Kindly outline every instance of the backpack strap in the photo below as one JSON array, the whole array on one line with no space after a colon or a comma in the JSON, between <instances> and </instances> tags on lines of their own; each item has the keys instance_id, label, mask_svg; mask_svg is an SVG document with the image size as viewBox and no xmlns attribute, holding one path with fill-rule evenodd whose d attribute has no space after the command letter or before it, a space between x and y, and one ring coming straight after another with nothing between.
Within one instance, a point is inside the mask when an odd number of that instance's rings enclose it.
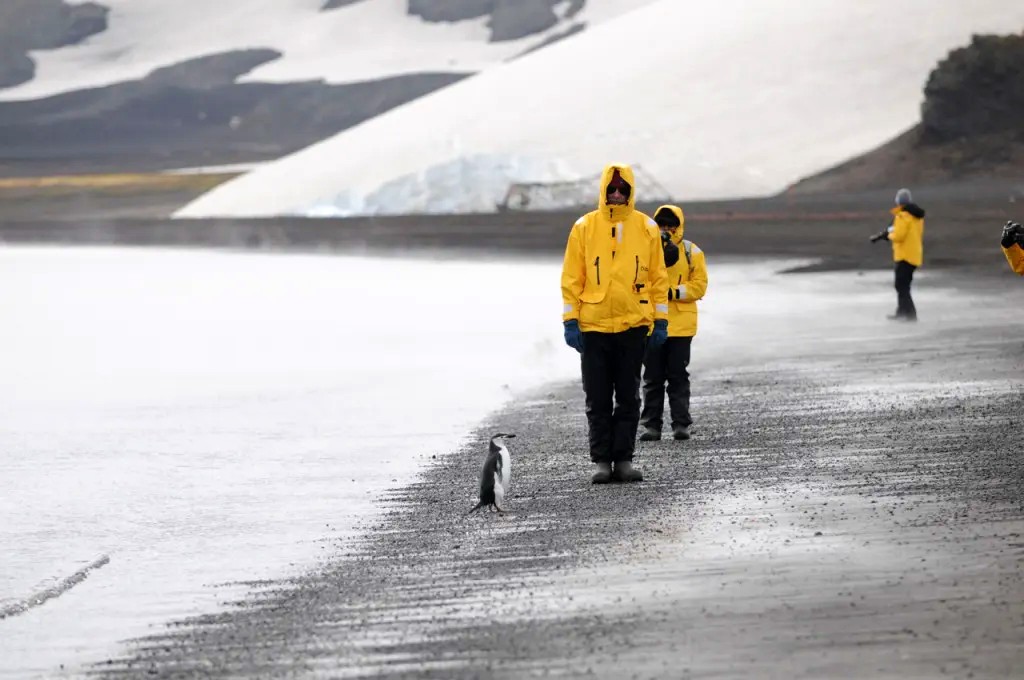
<instances>
[{"instance_id":1,"label":"backpack strap","mask_svg":"<svg viewBox=\"0 0 1024 680\"><path fill-rule=\"evenodd\" d=\"M686 259L688 266L692 273L692 249L693 245L690 241L683 239L684 250Z\"/></svg>"}]
</instances>

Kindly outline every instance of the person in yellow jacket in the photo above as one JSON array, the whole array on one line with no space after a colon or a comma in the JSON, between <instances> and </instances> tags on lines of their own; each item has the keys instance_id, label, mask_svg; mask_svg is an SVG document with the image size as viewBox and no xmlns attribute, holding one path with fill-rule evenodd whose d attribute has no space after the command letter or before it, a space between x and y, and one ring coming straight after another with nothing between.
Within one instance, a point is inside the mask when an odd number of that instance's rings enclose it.
<instances>
[{"instance_id":1,"label":"person in yellow jacket","mask_svg":"<svg viewBox=\"0 0 1024 680\"><path fill-rule=\"evenodd\" d=\"M1008 221L1003 229L1001 244L1004 254L1012 270L1019 275L1024 276L1024 228L1021 224Z\"/></svg>"},{"instance_id":2,"label":"person in yellow jacket","mask_svg":"<svg viewBox=\"0 0 1024 680\"><path fill-rule=\"evenodd\" d=\"M632 465L640 412L640 375L646 345L662 345L668 336L668 282L659 230L652 219L635 208L636 196L634 174L630 165L612 164L603 169L599 190L598 209L582 216L572 227L566 245L561 280L565 342L581 353L583 386L585 394L590 458L597 467L591 482L601 484L616 481L642 481L642 473Z\"/></svg>"},{"instance_id":3,"label":"person in yellow jacket","mask_svg":"<svg viewBox=\"0 0 1024 680\"><path fill-rule=\"evenodd\" d=\"M887 240L892 243L893 257L895 264L895 286L897 293L897 311L889 319L896 320L917 321L917 312L910 293L914 271L923 263L923 239L925 211L913 201L910 189L900 188L895 197L896 206L891 211L893 218L892 224L886 229L871 238L872 242Z\"/></svg>"},{"instance_id":4,"label":"person in yellow jacket","mask_svg":"<svg viewBox=\"0 0 1024 680\"><path fill-rule=\"evenodd\" d=\"M680 440L690 439L689 429L692 419L689 411L690 391L689 375L687 368L690 361L692 341L697 332L698 320L697 301L703 298L707 290L708 280L705 255L697 245L684 239L685 219L682 209L674 205L663 205L656 210L654 217L665 239L665 254L667 259L674 256L669 254L675 250L677 259L668 267L669 289L669 313L668 340L659 347L648 347L644 362L643 385L643 405L641 420L644 430L640 437L643 442L661 440L665 397L667 380L673 439Z\"/></svg>"}]
</instances>

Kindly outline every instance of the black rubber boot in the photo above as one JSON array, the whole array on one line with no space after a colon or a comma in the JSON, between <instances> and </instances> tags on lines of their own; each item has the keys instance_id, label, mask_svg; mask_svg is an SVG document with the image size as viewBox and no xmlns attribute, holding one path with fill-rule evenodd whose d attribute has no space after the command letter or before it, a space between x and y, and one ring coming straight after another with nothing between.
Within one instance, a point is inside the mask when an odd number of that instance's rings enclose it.
<instances>
[{"instance_id":1,"label":"black rubber boot","mask_svg":"<svg viewBox=\"0 0 1024 680\"><path fill-rule=\"evenodd\" d=\"M593 475L591 480L593 484L609 484L612 480L612 471L610 463L597 463L596 466L597 470Z\"/></svg>"},{"instance_id":2,"label":"black rubber boot","mask_svg":"<svg viewBox=\"0 0 1024 680\"><path fill-rule=\"evenodd\" d=\"M641 471L633 467L631 461L618 461L615 465L614 477L621 482L639 482L643 480L643 476Z\"/></svg>"},{"instance_id":3,"label":"black rubber boot","mask_svg":"<svg viewBox=\"0 0 1024 680\"><path fill-rule=\"evenodd\" d=\"M646 427L644 431L639 438L642 441L657 441L661 440L662 436L660 430L656 429L652 427Z\"/></svg>"}]
</instances>

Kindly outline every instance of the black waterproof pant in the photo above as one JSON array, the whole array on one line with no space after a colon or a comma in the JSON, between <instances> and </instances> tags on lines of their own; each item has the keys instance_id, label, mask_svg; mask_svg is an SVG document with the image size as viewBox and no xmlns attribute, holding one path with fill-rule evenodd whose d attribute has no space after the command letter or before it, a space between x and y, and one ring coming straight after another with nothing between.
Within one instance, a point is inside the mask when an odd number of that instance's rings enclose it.
<instances>
[{"instance_id":1,"label":"black waterproof pant","mask_svg":"<svg viewBox=\"0 0 1024 680\"><path fill-rule=\"evenodd\" d=\"M582 359L582 373L588 423L591 460L596 463L608 463L632 460L640 412L640 397L639 393L641 370L649 327L638 327L617 333L585 332Z\"/></svg>"},{"instance_id":2,"label":"black waterproof pant","mask_svg":"<svg viewBox=\"0 0 1024 680\"><path fill-rule=\"evenodd\" d=\"M671 417L671 425L688 427L693 423L689 412L690 390L689 374L687 368L690 360L692 337L669 337L663 345L657 348L648 347L644 360L643 389L644 401L640 422L646 427L661 431L663 423L664 404L666 391L665 386L667 380L669 404Z\"/></svg>"},{"instance_id":3,"label":"black waterproof pant","mask_svg":"<svg viewBox=\"0 0 1024 680\"><path fill-rule=\"evenodd\" d=\"M910 290L914 272L916 267L905 261L902 260L895 263L895 288L897 292L898 303L896 316L914 320L917 318L916 308L912 299Z\"/></svg>"}]
</instances>

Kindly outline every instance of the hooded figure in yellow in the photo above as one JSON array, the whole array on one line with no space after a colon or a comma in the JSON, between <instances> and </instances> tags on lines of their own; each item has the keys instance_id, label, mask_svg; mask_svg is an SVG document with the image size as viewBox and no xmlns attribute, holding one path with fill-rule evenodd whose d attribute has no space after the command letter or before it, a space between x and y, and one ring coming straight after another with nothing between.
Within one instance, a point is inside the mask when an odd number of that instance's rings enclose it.
<instances>
[{"instance_id":1,"label":"hooded figure in yellow","mask_svg":"<svg viewBox=\"0 0 1024 680\"><path fill-rule=\"evenodd\" d=\"M642 475L632 464L640 412L639 385L645 346L664 344L668 334L668 282L659 232L654 220L635 209L636 196L634 175L630 165L614 164L604 168L599 186L598 209L581 217L572 227L566 246L561 281L565 342L581 353L591 460L598 466L592 481L599 484L614 481L641 481Z\"/></svg>"},{"instance_id":2,"label":"hooded figure in yellow","mask_svg":"<svg viewBox=\"0 0 1024 680\"><path fill-rule=\"evenodd\" d=\"M685 218L681 208L674 205L663 205L656 210L654 218L664 237L666 257L673 249L680 254L668 269L669 285L669 317L668 340L660 346L647 348L644 362L643 385L644 400L641 421L645 429L640 439L644 441L661 440L666 388L667 383L673 437L678 440L690 439L689 428L692 422L689 410L690 386L688 370L692 341L697 331L697 301L704 297L708 283L705 255L697 245L684 239Z\"/></svg>"},{"instance_id":3,"label":"hooded figure in yellow","mask_svg":"<svg viewBox=\"0 0 1024 680\"><path fill-rule=\"evenodd\" d=\"M923 240L925 211L913 201L910 190L902 187L897 193L895 199L896 206L890 210L894 219L889 227L873 237L871 241L887 240L892 243L893 257L895 264L895 287L897 292L898 304L896 312L887 318L894 320L917 321L917 313L910 292L914 271L923 263Z\"/></svg>"},{"instance_id":4,"label":"hooded figure in yellow","mask_svg":"<svg viewBox=\"0 0 1024 680\"><path fill-rule=\"evenodd\" d=\"M1004 227L1001 242L1001 247L1008 262L1013 271L1019 275L1024 276L1024 228L1021 224L1008 221Z\"/></svg>"}]
</instances>

